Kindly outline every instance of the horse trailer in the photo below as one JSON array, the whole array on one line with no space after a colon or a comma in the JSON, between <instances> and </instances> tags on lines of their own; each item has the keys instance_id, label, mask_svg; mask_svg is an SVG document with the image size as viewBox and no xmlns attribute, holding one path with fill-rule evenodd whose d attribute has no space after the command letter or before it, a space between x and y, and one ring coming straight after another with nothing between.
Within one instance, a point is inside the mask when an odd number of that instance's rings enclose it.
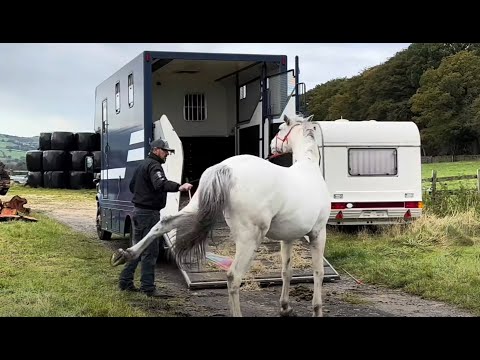
<instances>
[{"instance_id":1,"label":"horse trailer","mask_svg":"<svg viewBox=\"0 0 480 360\"><path fill-rule=\"evenodd\" d=\"M189 181L195 183L206 168L231 156L239 154L253 154L264 158L268 156L269 143L283 114L293 115L301 109L305 85L299 82L297 57L295 70L287 70L287 56L281 55L164 52L144 51L95 88L95 130L101 134L102 155L98 197L97 229L101 239L110 238L112 233L123 235L130 233L132 207L129 183L139 161L147 157L150 142L159 137L169 137L169 144L178 146L178 151L171 155L164 166L168 178L179 183ZM163 209L162 216L179 209L179 193L171 193L167 203L175 207Z\"/></svg>"},{"instance_id":2,"label":"horse trailer","mask_svg":"<svg viewBox=\"0 0 480 360\"><path fill-rule=\"evenodd\" d=\"M192 182L195 190L201 175L205 169L229 157L240 154L251 154L264 158L268 157L270 141L282 120L284 114L291 115L304 111L305 101L305 84L299 82L298 56L295 60L295 70L287 69L287 55L277 55L169 52L144 51L97 86L95 96L95 130L101 134L102 153L100 178L97 187L97 210L96 225L99 238L105 240L110 239L112 235L131 236L133 207L129 183L139 162L147 156L151 141L159 137L165 138L176 151L163 166L168 179L181 183ZM175 213L189 200L179 193L168 193L166 206L161 212L161 217ZM173 231L164 237L167 248L171 245L177 232ZM225 285L224 275L219 281L210 279L212 283ZM190 286L193 282L191 276L185 276Z\"/></svg>"},{"instance_id":3,"label":"horse trailer","mask_svg":"<svg viewBox=\"0 0 480 360\"><path fill-rule=\"evenodd\" d=\"M320 133L317 137L321 155L321 168L332 198L332 208L329 220L330 225L376 225L402 223L418 218L422 213L421 147L419 130L415 122L405 121L392 122L371 120L365 121L351 121L343 119L332 121L317 121Z\"/></svg>"}]
</instances>

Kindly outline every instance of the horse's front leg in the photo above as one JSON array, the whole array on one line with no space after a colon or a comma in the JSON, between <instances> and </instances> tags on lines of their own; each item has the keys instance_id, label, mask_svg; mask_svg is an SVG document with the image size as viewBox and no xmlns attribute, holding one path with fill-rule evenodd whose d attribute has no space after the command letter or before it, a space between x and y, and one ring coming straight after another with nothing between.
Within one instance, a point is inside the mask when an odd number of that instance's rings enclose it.
<instances>
[{"instance_id":1,"label":"horse's front leg","mask_svg":"<svg viewBox=\"0 0 480 360\"><path fill-rule=\"evenodd\" d=\"M289 296L290 284L292 276L292 259L291 257L293 245L293 241L281 241L282 274L281 272L282 280L282 290L280 300L280 307L281 305L280 314L282 316L293 316L293 310L289 303Z\"/></svg>"},{"instance_id":2,"label":"horse's front leg","mask_svg":"<svg viewBox=\"0 0 480 360\"><path fill-rule=\"evenodd\" d=\"M313 317L320 317L323 315L322 310L322 289L324 274L324 269L323 258L326 239L326 226L322 226L319 231L313 231L309 234L311 254L312 254L312 262L314 281L314 292L312 301L313 311Z\"/></svg>"}]
</instances>

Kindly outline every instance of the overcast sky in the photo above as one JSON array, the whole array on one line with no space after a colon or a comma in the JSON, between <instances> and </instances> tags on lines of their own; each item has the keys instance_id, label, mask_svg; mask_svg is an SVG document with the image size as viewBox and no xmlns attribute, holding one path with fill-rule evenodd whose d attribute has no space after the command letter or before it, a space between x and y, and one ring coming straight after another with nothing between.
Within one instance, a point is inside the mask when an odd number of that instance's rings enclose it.
<instances>
[{"instance_id":1,"label":"overcast sky","mask_svg":"<svg viewBox=\"0 0 480 360\"><path fill-rule=\"evenodd\" d=\"M0 44L0 133L21 136L36 136L43 132L63 131L80 132L93 132L94 100L96 86L144 50L262 54L288 55L288 69L294 68L295 55L299 55L300 67L300 80L306 83L307 90L333 79L354 76L366 69L384 62L410 45L405 43L341 44L328 43L288 44L235 43L229 44L216 43L212 44L178 44L174 43L160 44L102 44L98 43L54 44L9 44Z\"/></svg>"}]
</instances>

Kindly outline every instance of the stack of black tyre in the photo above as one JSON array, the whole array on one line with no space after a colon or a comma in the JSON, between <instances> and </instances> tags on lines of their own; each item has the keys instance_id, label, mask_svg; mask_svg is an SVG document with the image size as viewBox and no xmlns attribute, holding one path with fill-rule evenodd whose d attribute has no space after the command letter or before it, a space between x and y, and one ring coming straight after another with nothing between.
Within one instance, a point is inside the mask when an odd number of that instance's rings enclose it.
<instances>
[{"instance_id":1,"label":"stack of black tyre","mask_svg":"<svg viewBox=\"0 0 480 360\"><path fill-rule=\"evenodd\" d=\"M100 135L97 133L81 132L77 133L69 132L53 132L51 133L41 133L39 139L39 145L38 150L31 150L26 153L26 158L27 170L29 171L27 185L33 187L56 188L77 189L94 188L95 185L93 181L95 174L100 172L100 162L101 158L100 143ZM94 160L93 165L93 172L87 171L85 157L92 156Z\"/></svg>"}]
</instances>

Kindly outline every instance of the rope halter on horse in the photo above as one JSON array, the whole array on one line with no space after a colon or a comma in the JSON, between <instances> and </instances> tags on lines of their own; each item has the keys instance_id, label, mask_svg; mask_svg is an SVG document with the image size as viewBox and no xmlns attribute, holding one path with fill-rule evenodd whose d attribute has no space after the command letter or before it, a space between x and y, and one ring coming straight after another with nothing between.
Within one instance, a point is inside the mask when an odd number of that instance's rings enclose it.
<instances>
[{"instance_id":1,"label":"rope halter on horse","mask_svg":"<svg viewBox=\"0 0 480 360\"><path fill-rule=\"evenodd\" d=\"M301 125L302 124L297 123L290 128L286 135L282 138L278 136L278 132L275 138L275 153L274 153L268 158L270 159L278 156L283 154L284 152L284 144L287 143L288 145L288 138L290 134L294 127ZM281 144L280 150L279 147L279 141L281 141L280 146Z\"/></svg>"}]
</instances>

